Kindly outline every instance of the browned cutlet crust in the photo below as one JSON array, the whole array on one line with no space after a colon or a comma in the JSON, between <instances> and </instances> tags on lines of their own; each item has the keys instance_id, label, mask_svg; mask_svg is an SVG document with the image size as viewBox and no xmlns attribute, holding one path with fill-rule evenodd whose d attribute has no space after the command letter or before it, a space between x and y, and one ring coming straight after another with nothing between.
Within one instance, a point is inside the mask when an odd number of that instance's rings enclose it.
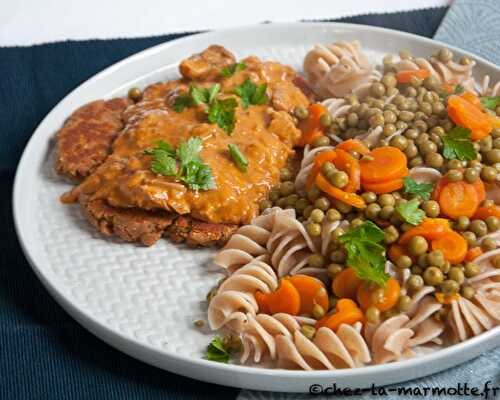
<instances>
[{"instance_id":1,"label":"browned cutlet crust","mask_svg":"<svg viewBox=\"0 0 500 400\"><path fill-rule=\"evenodd\" d=\"M89 103L76 110L66 121L64 125L58 132L56 138L56 155L55 166L58 173L74 180L80 180L89 175L103 162L110 153L111 145L117 135L123 128L122 114L126 107L130 104L129 100L121 98L116 98L106 101L100 100Z\"/></svg>"},{"instance_id":2,"label":"browned cutlet crust","mask_svg":"<svg viewBox=\"0 0 500 400\"><path fill-rule=\"evenodd\" d=\"M82 195L79 200L84 214L91 224L107 237L115 235L127 242L139 242L147 246L151 246L163 236L166 236L176 243L184 242L191 247L202 246L223 245L237 228L237 225L207 223L194 219L189 216L179 216L161 210L155 211L149 211L135 208L129 209L112 207L102 200L92 200L86 196Z\"/></svg>"}]
</instances>

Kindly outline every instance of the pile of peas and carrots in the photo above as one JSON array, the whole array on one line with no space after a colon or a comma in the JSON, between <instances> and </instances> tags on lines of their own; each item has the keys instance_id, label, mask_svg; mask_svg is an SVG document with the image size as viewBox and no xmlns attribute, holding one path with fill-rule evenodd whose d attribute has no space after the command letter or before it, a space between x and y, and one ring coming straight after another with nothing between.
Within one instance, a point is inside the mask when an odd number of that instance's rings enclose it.
<instances>
[{"instance_id":1,"label":"pile of peas and carrots","mask_svg":"<svg viewBox=\"0 0 500 400\"><path fill-rule=\"evenodd\" d=\"M313 277L297 276L284 278L276 292L269 294L257 293L257 300L263 310L271 313L284 312L316 318L316 326L305 325L302 330L310 338L321 325L336 329L343 322L367 321L373 323L410 309L412 295L424 286L434 286L436 300L446 305L460 296L471 299L476 293L466 280L479 274L481 269L473 261L484 252L495 249L498 242L492 237L483 237L500 229L500 206L486 198L486 190L500 179L500 105L492 109L483 106L483 99L454 82L441 83L425 70L395 72L390 58L385 58L383 77L371 85L369 95L361 100L352 94L344 98L350 106L349 112L334 119L325 107L318 103L293 111L303 135L299 146L317 147L331 145L336 148L317 154L305 190L295 188L292 171L286 168L281 171L281 182L260 205L262 211L273 206L294 209L311 237L320 237L324 221L348 221L348 228L336 228L331 235L328 254L312 254L308 260L309 267L324 268L329 278L326 284ZM359 278L355 268L347 264L347 252L340 238L351 229L363 225L369 220L384 233L385 257L399 269L411 271L404 296L395 278L388 278L382 286ZM433 168L441 173L441 178L421 192L408 190L409 169L420 166ZM378 127L382 132L376 144L369 143L357 138ZM436 57L445 63L454 57L448 49L441 49ZM400 210L411 203L413 220ZM434 318L442 319L450 309L445 306ZM329 133L344 140L336 146L329 137ZM494 268L500 268L500 257L493 261ZM407 52L401 52L400 58L412 58ZM459 62L466 65L471 61L464 57Z\"/></svg>"}]
</instances>

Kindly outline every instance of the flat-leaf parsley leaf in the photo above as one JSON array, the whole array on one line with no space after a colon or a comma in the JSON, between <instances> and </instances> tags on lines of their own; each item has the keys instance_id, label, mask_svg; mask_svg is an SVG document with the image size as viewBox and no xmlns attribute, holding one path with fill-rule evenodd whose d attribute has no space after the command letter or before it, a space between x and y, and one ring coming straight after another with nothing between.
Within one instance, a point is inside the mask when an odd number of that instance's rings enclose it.
<instances>
[{"instance_id":1,"label":"flat-leaf parsley leaf","mask_svg":"<svg viewBox=\"0 0 500 400\"><path fill-rule=\"evenodd\" d=\"M384 238L384 232L376 225L369 220L358 227L350 229L347 233L339 237L339 241L343 244L347 252L347 257L346 264L354 270L360 279L372 282L384 288L389 276L385 271L385 266L386 260L385 255L385 249L380 243Z\"/></svg>"},{"instance_id":2,"label":"flat-leaf parsley leaf","mask_svg":"<svg viewBox=\"0 0 500 400\"><path fill-rule=\"evenodd\" d=\"M232 76L236 72L247 69L246 68L246 64L242 62L238 62L222 69L220 74L224 77L228 77Z\"/></svg>"},{"instance_id":3,"label":"flat-leaf parsley leaf","mask_svg":"<svg viewBox=\"0 0 500 400\"><path fill-rule=\"evenodd\" d=\"M471 138L471 131L465 127L455 126L443 138L444 148L443 153L444 157L448 159L471 160L476 159L477 155L470 138Z\"/></svg>"},{"instance_id":4,"label":"flat-leaf parsley leaf","mask_svg":"<svg viewBox=\"0 0 500 400\"><path fill-rule=\"evenodd\" d=\"M421 223L425 217L425 212L419 208L420 202L419 198L415 198L406 202L402 202L396 207L396 211L400 218L406 222L412 225L417 225Z\"/></svg>"},{"instance_id":5,"label":"flat-leaf parsley leaf","mask_svg":"<svg viewBox=\"0 0 500 400\"><path fill-rule=\"evenodd\" d=\"M245 110L250 105L257 105L266 104L268 100L266 93L267 88L267 84L263 83L258 86L248 78L242 84L234 89L234 93L235 93L241 98L242 106Z\"/></svg>"},{"instance_id":6,"label":"flat-leaf parsley leaf","mask_svg":"<svg viewBox=\"0 0 500 400\"><path fill-rule=\"evenodd\" d=\"M229 350L225 348L225 347L222 341L219 337L215 337L208 346L204 357L208 360L218 362L227 363L230 359Z\"/></svg>"},{"instance_id":7,"label":"flat-leaf parsley leaf","mask_svg":"<svg viewBox=\"0 0 500 400\"><path fill-rule=\"evenodd\" d=\"M433 183L418 183L413 179L409 177L403 177L404 189L404 193L417 195L423 200L429 200L431 192L433 188Z\"/></svg>"},{"instance_id":8,"label":"flat-leaf parsley leaf","mask_svg":"<svg viewBox=\"0 0 500 400\"><path fill-rule=\"evenodd\" d=\"M491 97L481 97L480 99L481 105L485 108L489 109L494 110L499 106L500 106L500 96L495 96Z\"/></svg>"}]
</instances>

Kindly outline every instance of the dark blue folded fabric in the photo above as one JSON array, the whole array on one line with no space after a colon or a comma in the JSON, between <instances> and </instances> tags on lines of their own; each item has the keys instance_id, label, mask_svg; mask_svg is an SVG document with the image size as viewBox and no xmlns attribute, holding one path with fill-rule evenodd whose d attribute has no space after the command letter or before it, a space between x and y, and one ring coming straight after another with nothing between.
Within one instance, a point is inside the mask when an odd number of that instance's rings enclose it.
<instances>
[{"instance_id":1,"label":"dark blue folded fabric","mask_svg":"<svg viewBox=\"0 0 500 400\"><path fill-rule=\"evenodd\" d=\"M176 399L235 398L239 390L198 382L156 369L133 359L113 349L93 336L75 322L54 302L35 277L23 255L16 238L11 215L11 186L16 165L26 143L39 122L69 91L94 74L117 61L140 50L185 35L177 34L150 38L134 39L75 41L27 47L0 48L0 186L2 195L0 199L0 252L1 256L0 273L0 400L44 399ZM447 9L442 8L393 14L359 16L341 20L345 22L369 24L402 30L432 37Z\"/></svg>"}]
</instances>

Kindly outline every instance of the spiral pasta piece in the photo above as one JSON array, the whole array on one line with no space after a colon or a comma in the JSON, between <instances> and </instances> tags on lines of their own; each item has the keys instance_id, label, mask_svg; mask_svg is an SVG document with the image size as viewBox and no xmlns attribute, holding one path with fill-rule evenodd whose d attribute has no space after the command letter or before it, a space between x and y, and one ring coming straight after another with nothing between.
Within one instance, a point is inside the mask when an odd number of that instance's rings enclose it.
<instances>
[{"instance_id":1,"label":"spiral pasta piece","mask_svg":"<svg viewBox=\"0 0 500 400\"><path fill-rule=\"evenodd\" d=\"M313 49L308 52L305 58L303 67L307 77L317 95L323 99L331 97L335 97L339 98L351 93L355 94L360 98L366 96L372 82L380 78L380 73L374 69L363 52L359 41L348 42L340 41L329 45L315 45Z\"/></svg>"},{"instance_id":2,"label":"spiral pasta piece","mask_svg":"<svg viewBox=\"0 0 500 400\"><path fill-rule=\"evenodd\" d=\"M497 82L491 86L490 85L491 79L489 75L486 75L483 79L480 86L480 92L481 96L499 96L500 94L500 81Z\"/></svg>"},{"instance_id":3,"label":"spiral pasta piece","mask_svg":"<svg viewBox=\"0 0 500 400\"><path fill-rule=\"evenodd\" d=\"M216 330L225 326L237 332L240 332L247 321L248 315L255 315L258 310L258 305L253 295L251 294L234 290L228 290L216 295L210 302L208 310L208 321L211 329Z\"/></svg>"}]
</instances>

